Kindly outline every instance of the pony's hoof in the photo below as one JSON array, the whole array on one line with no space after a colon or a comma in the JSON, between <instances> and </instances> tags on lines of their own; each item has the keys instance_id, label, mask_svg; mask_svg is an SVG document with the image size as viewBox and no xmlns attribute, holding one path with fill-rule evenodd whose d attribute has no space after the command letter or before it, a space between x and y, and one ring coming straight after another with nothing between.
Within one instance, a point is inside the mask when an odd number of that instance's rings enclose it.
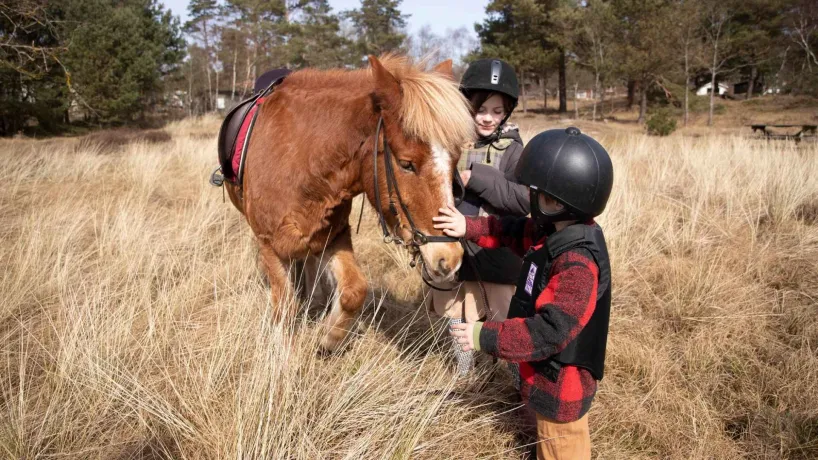
<instances>
[{"instance_id":1,"label":"pony's hoof","mask_svg":"<svg viewBox=\"0 0 818 460\"><path fill-rule=\"evenodd\" d=\"M321 338L319 345L319 349L318 353L323 357L328 357L334 355L339 355L345 353L348 349L350 344L345 341L346 336L341 338L333 337L330 333Z\"/></svg>"},{"instance_id":2,"label":"pony's hoof","mask_svg":"<svg viewBox=\"0 0 818 460\"><path fill-rule=\"evenodd\" d=\"M323 347L324 346L319 346L316 352L316 356L320 359L327 359L333 356L334 352Z\"/></svg>"},{"instance_id":3,"label":"pony's hoof","mask_svg":"<svg viewBox=\"0 0 818 460\"><path fill-rule=\"evenodd\" d=\"M319 344L319 349L318 353L323 357L326 357L336 352L339 348L341 341L326 334L321 340Z\"/></svg>"}]
</instances>

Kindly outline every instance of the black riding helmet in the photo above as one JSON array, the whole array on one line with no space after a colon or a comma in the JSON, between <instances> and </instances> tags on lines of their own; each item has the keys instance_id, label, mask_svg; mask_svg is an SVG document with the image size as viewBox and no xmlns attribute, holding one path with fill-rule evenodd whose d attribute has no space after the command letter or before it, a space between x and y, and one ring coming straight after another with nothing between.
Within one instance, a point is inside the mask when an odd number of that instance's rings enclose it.
<instances>
[{"instance_id":1,"label":"black riding helmet","mask_svg":"<svg viewBox=\"0 0 818 460\"><path fill-rule=\"evenodd\" d=\"M613 180L613 167L608 153L599 143L589 136L581 133L578 128L570 127L566 129L554 129L542 132L529 141L522 153L515 172L519 182L530 187L531 216L541 222L554 222L568 220L584 220L600 215L604 210L612 190ZM546 213L539 209L538 193L546 194L565 206L565 210L555 214Z\"/></svg>"},{"instance_id":2,"label":"black riding helmet","mask_svg":"<svg viewBox=\"0 0 818 460\"><path fill-rule=\"evenodd\" d=\"M514 68L504 61L497 59L482 59L473 62L469 65L461 80L460 87L461 91L469 100L473 92L482 90L501 93L509 97L512 101L512 106L500 124L502 126L507 120L517 105L519 94L518 82Z\"/></svg>"}]
</instances>

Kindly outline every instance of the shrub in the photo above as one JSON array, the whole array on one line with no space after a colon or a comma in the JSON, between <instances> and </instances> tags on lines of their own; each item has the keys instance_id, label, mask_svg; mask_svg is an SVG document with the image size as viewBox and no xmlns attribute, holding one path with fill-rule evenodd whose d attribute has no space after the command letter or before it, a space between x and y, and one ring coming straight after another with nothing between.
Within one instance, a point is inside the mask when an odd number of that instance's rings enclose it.
<instances>
[{"instance_id":1,"label":"shrub","mask_svg":"<svg viewBox=\"0 0 818 460\"><path fill-rule=\"evenodd\" d=\"M663 107L653 112L648 118L646 126L649 135L666 136L672 133L677 128L677 122L669 108Z\"/></svg>"}]
</instances>

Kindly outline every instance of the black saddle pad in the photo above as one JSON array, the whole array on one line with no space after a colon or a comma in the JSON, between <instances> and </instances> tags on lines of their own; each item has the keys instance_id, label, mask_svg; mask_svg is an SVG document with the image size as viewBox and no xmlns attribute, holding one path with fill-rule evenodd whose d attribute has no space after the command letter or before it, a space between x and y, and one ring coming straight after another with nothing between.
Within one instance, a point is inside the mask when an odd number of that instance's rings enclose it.
<instances>
[{"instance_id":1,"label":"black saddle pad","mask_svg":"<svg viewBox=\"0 0 818 460\"><path fill-rule=\"evenodd\" d=\"M222 173L225 179L234 182L238 181L239 171L233 171L233 158L236 153L236 144L241 128L254 105L258 99L265 96L272 91L274 87L280 84L290 72L288 69L275 69L264 74L257 80L257 86L264 80L265 85L261 91L256 92L253 96L244 100L230 110L221 125L218 141L218 158ZM245 155L243 150L240 155ZM250 137L250 132L246 135Z\"/></svg>"}]
</instances>

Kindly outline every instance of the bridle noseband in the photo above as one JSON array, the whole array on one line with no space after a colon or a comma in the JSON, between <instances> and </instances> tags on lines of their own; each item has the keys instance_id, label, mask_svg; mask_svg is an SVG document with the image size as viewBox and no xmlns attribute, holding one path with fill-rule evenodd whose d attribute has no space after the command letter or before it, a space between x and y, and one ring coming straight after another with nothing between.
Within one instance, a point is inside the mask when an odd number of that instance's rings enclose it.
<instances>
[{"instance_id":1,"label":"bridle noseband","mask_svg":"<svg viewBox=\"0 0 818 460\"><path fill-rule=\"evenodd\" d=\"M381 206L378 176L378 165L379 141L384 122L383 117L380 117L377 125L373 150L374 172L374 193L376 205L374 206L382 229L384 242L389 243L394 243L416 249L428 243L450 243L459 242L457 238L446 236L427 235L417 228L409 210L402 199L394 170L392 152L387 141L386 130L383 128L383 147L386 179L390 211L398 220L392 233L390 233ZM397 197L397 203L403 211L409 224L412 236L409 242L404 241L399 235L400 217L395 201Z\"/></svg>"}]
</instances>

